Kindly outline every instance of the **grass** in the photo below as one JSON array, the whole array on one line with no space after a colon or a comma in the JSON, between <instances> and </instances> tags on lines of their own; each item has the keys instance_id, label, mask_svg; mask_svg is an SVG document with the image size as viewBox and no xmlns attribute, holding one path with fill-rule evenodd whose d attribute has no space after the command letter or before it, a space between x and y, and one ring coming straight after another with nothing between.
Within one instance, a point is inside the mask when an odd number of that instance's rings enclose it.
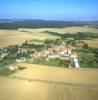
<instances>
[{"instance_id":1,"label":"grass","mask_svg":"<svg viewBox=\"0 0 98 100\"><path fill-rule=\"evenodd\" d=\"M2 59L4 60L0 62L0 76L8 76L12 74L18 72L16 71L12 71L9 69L9 65L15 63L15 60L10 58L4 58L6 59ZM20 70L20 71L24 69L24 67L19 67L18 70Z\"/></svg>"},{"instance_id":2,"label":"grass","mask_svg":"<svg viewBox=\"0 0 98 100\"><path fill-rule=\"evenodd\" d=\"M57 58L53 59L49 59L41 57L39 58L34 60L33 63L36 64L46 65L59 67L64 68L65 68L69 66L69 61L64 61Z\"/></svg>"},{"instance_id":3,"label":"grass","mask_svg":"<svg viewBox=\"0 0 98 100\"><path fill-rule=\"evenodd\" d=\"M11 58L6 58L1 61L0 62L0 67L6 66L7 65L15 63L15 60Z\"/></svg>"},{"instance_id":4,"label":"grass","mask_svg":"<svg viewBox=\"0 0 98 100\"><path fill-rule=\"evenodd\" d=\"M82 51L78 51L79 53L78 57L79 59L80 66L83 68L89 68L87 67L92 68L98 68L98 65L97 58L98 60L97 56L96 58L97 54L95 54L95 50L91 50L94 48L91 48L85 49L85 47Z\"/></svg>"},{"instance_id":5,"label":"grass","mask_svg":"<svg viewBox=\"0 0 98 100\"><path fill-rule=\"evenodd\" d=\"M10 68L3 68L1 69L0 70L0 76L8 76L16 72L17 71L12 71L8 69Z\"/></svg>"},{"instance_id":6,"label":"grass","mask_svg":"<svg viewBox=\"0 0 98 100\"><path fill-rule=\"evenodd\" d=\"M13 74L17 72L17 70L13 71L12 71L7 67L9 66L5 67L2 67L0 70L0 76L11 76L9 75ZM21 71L25 69L25 67L23 67L19 66L18 70Z\"/></svg>"}]
</instances>

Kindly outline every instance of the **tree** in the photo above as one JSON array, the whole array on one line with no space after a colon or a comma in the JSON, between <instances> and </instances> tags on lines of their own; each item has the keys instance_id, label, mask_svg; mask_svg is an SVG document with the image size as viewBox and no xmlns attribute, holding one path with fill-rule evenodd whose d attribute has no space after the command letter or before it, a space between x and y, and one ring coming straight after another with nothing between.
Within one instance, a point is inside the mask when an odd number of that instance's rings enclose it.
<instances>
[{"instance_id":1,"label":"tree","mask_svg":"<svg viewBox=\"0 0 98 100\"><path fill-rule=\"evenodd\" d=\"M89 47L87 43L84 43L83 48L87 49Z\"/></svg>"}]
</instances>

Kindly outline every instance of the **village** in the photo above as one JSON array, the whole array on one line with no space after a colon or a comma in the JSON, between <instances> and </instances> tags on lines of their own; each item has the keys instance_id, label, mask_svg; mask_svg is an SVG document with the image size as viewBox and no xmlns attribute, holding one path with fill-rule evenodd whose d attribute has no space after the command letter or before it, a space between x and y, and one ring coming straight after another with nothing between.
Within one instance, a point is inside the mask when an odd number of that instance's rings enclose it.
<instances>
[{"instance_id":1,"label":"village","mask_svg":"<svg viewBox=\"0 0 98 100\"><path fill-rule=\"evenodd\" d=\"M6 59L10 54L11 56L14 60L14 62L9 64L9 70L13 71L18 70L18 68L17 64L20 63L24 63L28 62L29 63L33 63L33 61L40 58L44 58L45 60L45 62L50 63L48 62L52 59L56 59L54 60L59 59L60 59L60 60L65 62L66 64L66 60L68 62L68 66L64 65L65 67L72 68L80 68L79 64L78 57L76 50L76 47L75 47L71 45L68 45L63 44L59 45L54 45L52 46L39 51L35 50L34 48L30 49L31 48L17 47L19 48L15 51L14 49L15 52L11 53L10 51L9 53L7 48L3 49L0 50L0 59L1 63L4 59ZM30 56L28 57L24 56L26 55ZM18 56L20 57L17 57Z\"/></svg>"},{"instance_id":2,"label":"village","mask_svg":"<svg viewBox=\"0 0 98 100\"><path fill-rule=\"evenodd\" d=\"M45 57L47 62L48 61L51 59L59 58L59 59L67 61L65 60L69 60L69 67L70 69L73 65L75 68L79 68L79 64L77 54L75 51L76 48L70 45L67 46L63 45L58 45L60 46L56 45L57 46L54 46L50 48L48 48L42 51L38 52L34 52L33 55L30 56L35 59L41 57Z\"/></svg>"},{"instance_id":3,"label":"village","mask_svg":"<svg viewBox=\"0 0 98 100\"><path fill-rule=\"evenodd\" d=\"M11 73L20 69L21 68L17 65L20 63L25 63L36 64L49 66L53 66L63 68L72 68L77 69L81 67L82 68L86 68L90 67L93 68L97 68L98 60L97 58L98 54L97 52L98 50L97 48L93 48L91 47L83 40L85 36L85 39L93 39L93 36L96 37L98 36L96 35L92 35L91 33L86 33L88 34L83 33L79 33L77 34L65 34L59 39L51 40L49 39L43 40L43 42L41 45L38 41L38 44L35 44L34 40L27 41L27 40L22 43L23 44L17 45L9 45L8 47L0 48L0 71L1 75L5 73L11 72ZM54 34L53 32L52 34ZM41 43L41 40L40 41Z\"/></svg>"},{"instance_id":4,"label":"village","mask_svg":"<svg viewBox=\"0 0 98 100\"><path fill-rule=\"evenodd\" d=\"M19 68L18 63L26 63L42 65L49 66L53 66L63 68L72 68L77 69L81 67L82 68L97 68L98 66L98 49L96 44L96 47L91 47L91 44L86 41L90 41L96 38L98 38L98 35L94 33L83 32L79 32L74 34L65 33L67 34L57 33L59 32L44 31L45 33L44 34L56 36L57 36L61 37L56 39L57 38L51 39L46 38L42 40L40 39L36 39L39 37L29 40L23 40L25 41L19 44L9 45L2 48L0 48L0 71L1 75L5 73L17 71ZM43 33L40 33L41 36ZM20 30L19 32L21 32ZM6 71L5 69L6 67Z\"/></svg>"}]
</instances>

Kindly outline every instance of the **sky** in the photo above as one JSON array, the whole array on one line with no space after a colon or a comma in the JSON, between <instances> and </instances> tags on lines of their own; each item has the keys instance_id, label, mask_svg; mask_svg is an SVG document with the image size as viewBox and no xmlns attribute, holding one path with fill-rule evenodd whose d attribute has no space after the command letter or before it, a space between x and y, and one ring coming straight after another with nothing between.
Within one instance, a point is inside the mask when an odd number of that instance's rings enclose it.
<instances>
[{"instance_id":1,"label":"sky","mask_svg":"<svg viewBox=\"0 0 98 100\"><path fill-rule=\"evenodd\" d=\"M0 0L0 18L17 19L38 19L55 20L98 20L98 0Z\"/></svg>"}]
</instances>

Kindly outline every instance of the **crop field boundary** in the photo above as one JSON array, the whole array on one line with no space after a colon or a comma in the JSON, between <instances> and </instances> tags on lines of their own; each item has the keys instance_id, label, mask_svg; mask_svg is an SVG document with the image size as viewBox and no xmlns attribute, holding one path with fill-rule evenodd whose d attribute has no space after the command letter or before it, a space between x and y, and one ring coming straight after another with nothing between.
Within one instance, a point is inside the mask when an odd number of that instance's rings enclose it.
<instances>
[{"instance_id":1,"label":"crop field boundary","mask_svg":"<svg viewBox=\"0 0 98 100\"><path fill-rule=\"evenodd\" d=\"M13 76L8 77L10 78L20 80L25 80L29 82L39 82L51 84L65 85L75 86L84 87L94 88L98 88L98 84L92 84L87 82L83 83L73 83L69 82L65 81L67 82L63 81L59 81L47 80L35 79L31 78L19 77Z\"/></svg>"}]
</instances>

